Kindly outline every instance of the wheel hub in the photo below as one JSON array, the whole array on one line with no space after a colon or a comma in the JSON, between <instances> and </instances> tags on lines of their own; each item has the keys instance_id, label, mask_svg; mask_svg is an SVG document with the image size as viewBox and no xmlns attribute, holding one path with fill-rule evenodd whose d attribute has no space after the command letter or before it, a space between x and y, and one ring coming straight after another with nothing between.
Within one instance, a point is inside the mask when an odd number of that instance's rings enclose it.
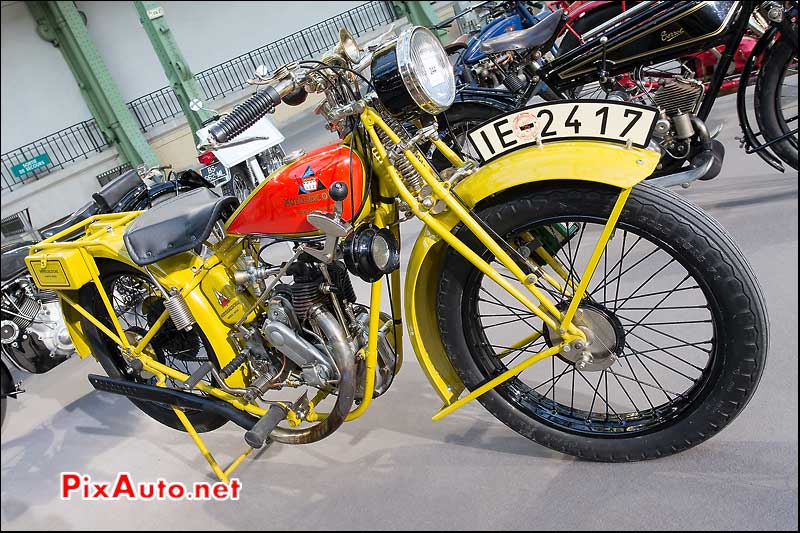
<instances>
[{"instance_id":1,"label":"wheel hub","mask_svg":"<svg viewBox=\"0 0 800 533\"><path fill-rule=\"evenodd\" d=\"M583 302L579 306L572 321L574 325L584 333L587 341L577 340L565 346L558 355L562 360L575 366L581 371L592 372L602 371L613 365L622 351L625 344L624 330L620 322L612 312L603 306L589 302ZM551 346L557 345L560 341L560 333L545 325L545 333L547 342ZM566 309L567 305L563 303L557 307L562 311Z\"/></svg>"}]
</instances>

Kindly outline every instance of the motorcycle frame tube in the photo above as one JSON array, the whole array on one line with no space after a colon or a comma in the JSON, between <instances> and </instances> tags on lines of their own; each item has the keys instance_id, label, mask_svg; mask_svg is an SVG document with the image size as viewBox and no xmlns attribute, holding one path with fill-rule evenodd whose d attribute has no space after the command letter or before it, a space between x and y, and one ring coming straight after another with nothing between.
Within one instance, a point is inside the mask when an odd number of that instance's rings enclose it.
<instances>
[{"instance_id":1,"label":"motorcycle frame tube","mask_svg":"<svg viewBox=\"0 0 800 533\"><path fill-rule=\"evenodd\" d=\"M471 215L469 211L449 190L449 184L441 182L428 162L407 147L402 153L431 189L434 202L440 200L444 201L455 221L465 225L541 304L536 305L524 294L508 283L499 273L462 241L451 232L455 224L447 225L429 213L406 187L397 169L392 164L384 163L384 168L396 192L418 218L423 221L428 229L498 284L546 324L561 334L562 342L554 347L534 355L459 400L458 396L464 385L448 383L440 376L433 377L430 372L430 361L422 360L429 355L419 351L419 343L415 343L418 357L435 387L445 401L445 407L434 416L434 421L442 418L491 389L503 383L534 363L558 353L565 344L584 338L584 333L572 324L572 318L600 259L633 186L651 173L658 160L658 155L654 152L646 159L637 160L643 168L632 177L629 184L620 188L620 193L582 277L587 279L573 291L571 303L565 314L561 313L550 299L535 285L539 278L527 275ZM395 143L400 143L400 139L373 109L367 108L362 114L361 119L381 160L388 163L388 154L375 130L377 126ZM415 316L407 317L410 329L416 326ZM504 187L494 187L494 193L504 191ZM413 281L407 278L406 283L408 299L408 288ZM414 304L406 300L407 309ZM416 333L411 330L412 344ZM527 152L528 157L536 155L531 152Z\"/></svg>"}]
</instances>

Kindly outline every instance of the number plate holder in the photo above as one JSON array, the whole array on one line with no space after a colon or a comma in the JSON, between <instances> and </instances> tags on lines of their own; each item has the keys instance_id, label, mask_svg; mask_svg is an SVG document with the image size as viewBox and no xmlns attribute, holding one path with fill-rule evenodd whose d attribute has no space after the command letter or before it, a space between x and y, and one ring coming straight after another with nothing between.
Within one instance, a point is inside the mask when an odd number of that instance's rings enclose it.
<instances>
[{"instance_id":1,"label":"number plate holder","mask_svg":"<svg viewBox=\"0 0 800 533\"><path fill-rule=\"evenodd\" d=\"M535 104L494 118L470 131L467 137L484 164L512 151L536 144L569 140L595 140L645 148L649 145L659 113L656 108L639 104L604 100L568 100Z\"/></svg>"}]
</instances>

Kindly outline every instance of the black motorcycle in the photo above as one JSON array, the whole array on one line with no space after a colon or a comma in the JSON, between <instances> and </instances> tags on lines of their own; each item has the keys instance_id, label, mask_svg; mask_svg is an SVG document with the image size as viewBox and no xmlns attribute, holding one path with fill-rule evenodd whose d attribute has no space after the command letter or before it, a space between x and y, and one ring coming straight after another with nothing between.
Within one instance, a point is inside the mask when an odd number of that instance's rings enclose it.
<instances>
[{"instance_id":1,"label":"black motorcycle","mask_svg":"<svg viewBox=\"0 0 800 533\"><path fill-rule=\"evenodd\" d=\"M556 11L531 28L506 34L485 42L481 49L490 56L513 55L518 61L537 66L523 87L515 90L461 86L455 104L439 118L441 131L464 151L470 152L465 136L469 130L497 115L521 109L545 83L557 99L583 98L587 85L600 89L590 96L599 95L605 99L640 103L660 109L653 138L662 151L662 160L651 179L664 186L671 186L714 177L720 172L724 153L724 146L714 139L705 124L754 13L761 15L769 24L746 61L737 89L737 109L742 133L742 145L748 153L755 153L777 170L784 171L784 164L798 169L797 88L797 1L739 2L729 1L687 2L641 1L619 15L582 34L583 43L576 40L568 47L562 41L557 57L539 66L543 52L550 49L563 28L566 18L561 10ZM726 46L714 74L707 83L697 80L681 61L686 55L719 46ZM747 88L755 77L753 106L759 131L755 132L748 116ZM547 136L547 110L537 116L535 104L530 112L543 122L540 135Z\"/></svg>"},{"instance_id":2,"label":"black motorcycle","mask_svg":"<svg viewBox=\"0 0 800 533\"><path fill-rule=\"evenodd\" d=\"M0 417L4 420L7 397L15 397L23 391L19 384L15 385L8 364L24 372L37 374L50 371L70 357L74 348L61 314L58 298L52 291L38 289L32 279L24 262L29 246L36 241L25 241L3 248L0 275L0 348L2 352L2 364L0 368ZM94 215L117 212L144 210L170 197L201 187L214 187L192 169L175 175L168 166L148 169L132 169L117 177L92 196L92 200L59 223L48 227L40 232L43 239L52 236ZM77 231L71 238L76 238L81 234Z\"/></svg>"}]
</instances>

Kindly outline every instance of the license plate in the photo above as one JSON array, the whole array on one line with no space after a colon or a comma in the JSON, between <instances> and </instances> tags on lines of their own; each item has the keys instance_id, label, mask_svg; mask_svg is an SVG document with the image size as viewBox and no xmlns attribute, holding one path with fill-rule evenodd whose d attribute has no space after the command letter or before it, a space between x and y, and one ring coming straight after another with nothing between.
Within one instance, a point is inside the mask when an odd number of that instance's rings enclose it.
<instances>
[{"instance_id":1,"label":"license plate","mask_svg":"<svg viewBox=\"0 0 800 533\"><path fill-rule=\"evenodd\" d=\"M509 152L534 144L568 140L598 140L623 144L644 148L649 144L658 114L658 109L642 105L604 100L572 100L533 105L496 118L470 131L468 137L483 162L488 162Z\"/></svg>"},{"instance_id":2,"label":"license plate","mask_svg":"<svg viewBox=\"0 0 800 533\"><path fill-rule=\"evenodd\" d=\"M211 165L201 168L201 176L212 183L215 187L223 184L229 181L231 177L230 174L229 169L224 166L220 161Z\"/></svg>"}]
</instances>

